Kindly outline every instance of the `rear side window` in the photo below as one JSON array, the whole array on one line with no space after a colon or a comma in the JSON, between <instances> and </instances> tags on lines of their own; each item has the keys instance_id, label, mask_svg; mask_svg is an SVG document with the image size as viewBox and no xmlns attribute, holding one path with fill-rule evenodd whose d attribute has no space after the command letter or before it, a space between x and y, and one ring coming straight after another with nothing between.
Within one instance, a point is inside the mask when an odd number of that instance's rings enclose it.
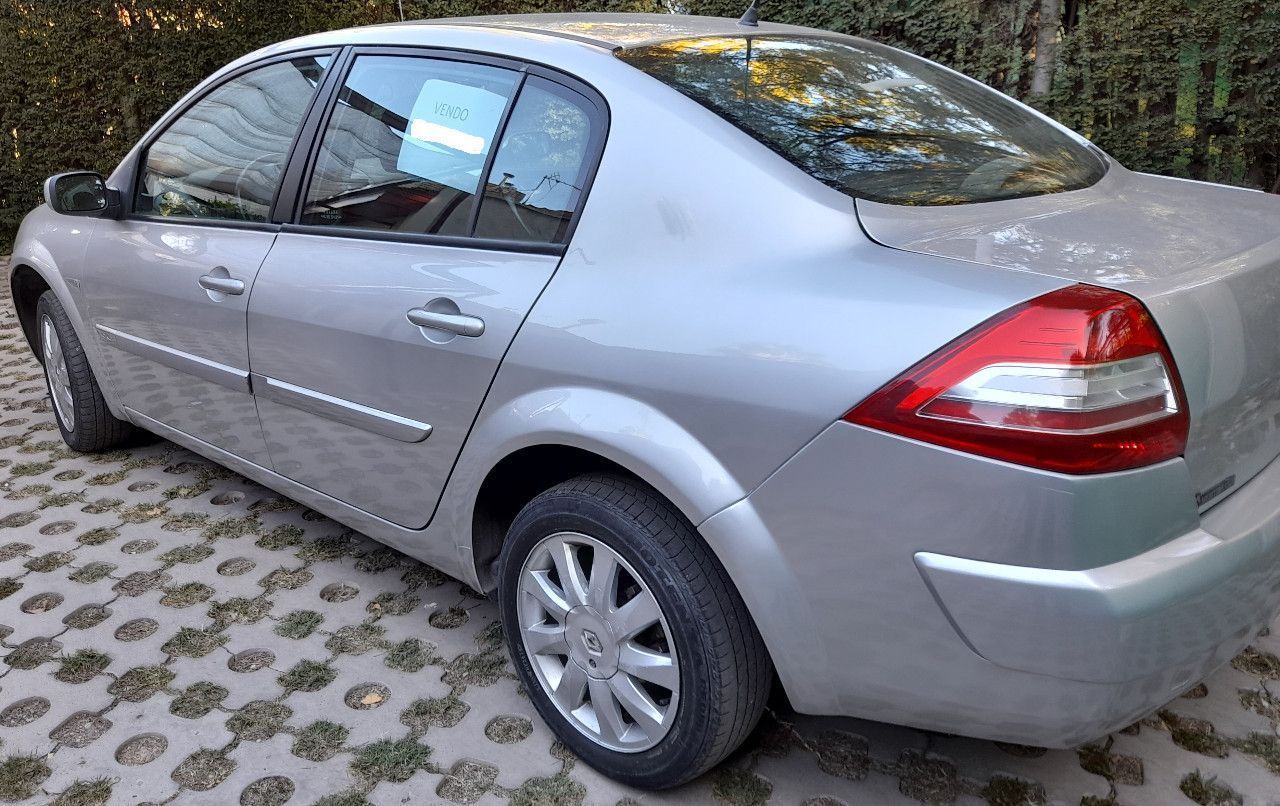
<instances>
[{"instance_id":1,"label":"rear side window","mask_svg":"<svg viewBox=\"0 0 1280 806\"><path fill-rule=\"evenodd\" d=\"M356 58L326 128L307 194L301 221L305 224L349 227L416 234L468 235L473 205L496 136L519 79L518 72L498 67L428 58L373 55Z\"/></svg>"},{"instance_id":2,"label":"rear side window","mask_svg":"<svg viewBox=\"0 0 1280 806\"><path fill-rule=\"evenodd\" d=\"M594 105L577 92L537 77L530 77L522 89L507 126L486 185L475 233L479 237L553 244L563 240L573 214L577 208L585 185L592 145Z\"/></svg>"},{"instance_id":3,"label":"rear side window","mask_svg":"<svg viewBox=\"0 0 1280 806\"><path fill-rule=\"evenodd\" d=\"M924 60L893 49L856 39L785 36L695 38L621 50L620 58L706 106L821 181L853 197L898 204L921 205L961 204L1055 193L1083 188L1096 183L1106 172L1105 162L1083 143L994 91Z\"/></svg>"},{"instance_id":4,"label":"rear side window","mask_svg":"<svg viewBox=\"0 0 1280 806\"><path fill-rule=\"evenodd\" d=\"M330 58L325 55L274 63L237 76L208 93L173 122L148 148L135 200L135 211L144 215L263 222L268 220L269 212L295 134Z\"/></svg>"}]
</instances>

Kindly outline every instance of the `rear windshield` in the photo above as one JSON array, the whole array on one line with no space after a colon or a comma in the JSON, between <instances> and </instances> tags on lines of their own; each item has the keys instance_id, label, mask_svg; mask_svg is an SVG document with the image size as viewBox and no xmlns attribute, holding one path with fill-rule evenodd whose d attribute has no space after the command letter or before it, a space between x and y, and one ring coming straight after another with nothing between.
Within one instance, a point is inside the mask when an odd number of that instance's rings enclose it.
<instances>
[{"instance_id":1,"label":"rear windshield","mask_svg":"<svg viewBox=\"0 0 1280 806\"><path fill-rule=\"evenodd\" d=\"M1106 163L1086 145L991 89L908 54L868 42L815 36L698 37L620 50L620 58L718 113L817 179L855 198L908 205L950 205L1041 195L1084 188L1097 182L1106 171Z\"/></svg>"}]
</instances>

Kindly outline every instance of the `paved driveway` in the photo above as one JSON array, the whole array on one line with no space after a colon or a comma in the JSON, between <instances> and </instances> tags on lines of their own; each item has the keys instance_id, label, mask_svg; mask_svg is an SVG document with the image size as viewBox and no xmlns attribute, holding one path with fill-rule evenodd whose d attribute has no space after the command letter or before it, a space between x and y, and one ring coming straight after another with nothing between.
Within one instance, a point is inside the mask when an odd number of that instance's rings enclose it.
<instances>
[{"instance_id":1,"label":"paved driveway","mask_svg":"<svg viewBox=\"0 0 1280 806\"><path fill-rule=\"evenodd\" d=\"M1139 724L1080 751L1051 751L938 735L870 722L800 717L776 707L741 754L683 790L656 795L627 790L604 779L555 744L510 672L494 605L465 586L166 441L97 457L72 453L58 439L38 363L27 352L7 297L0 297L0 799L74 804L154 802L272 804L442 803L603 804L679 802L858 804L920 801L976 803L1187 803L1280 803L1280 641L1268 636L1188 695Z\"/></svg>"}]
</instances>

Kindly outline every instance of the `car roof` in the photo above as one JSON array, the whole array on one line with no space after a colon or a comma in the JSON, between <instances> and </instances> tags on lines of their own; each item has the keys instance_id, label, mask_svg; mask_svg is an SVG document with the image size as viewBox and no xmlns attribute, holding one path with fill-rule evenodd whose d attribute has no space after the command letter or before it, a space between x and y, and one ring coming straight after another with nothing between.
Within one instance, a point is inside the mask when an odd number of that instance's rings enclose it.
<instances>
[{"instance_id":1,"label":"car roof","mask_svg":"<svg viewBox=\"0 0 1280 806\"><path fill-rule=\"evenodd\" d=\"M610 50L635 47L688 38L778 33L819 33L813 29L761 21L758 27L745 27L732 19L675 14L643 13L543 13L447 18L394 23L379 27L442 26L537 34L572 40Z\"/></svg>"}]
</instances>

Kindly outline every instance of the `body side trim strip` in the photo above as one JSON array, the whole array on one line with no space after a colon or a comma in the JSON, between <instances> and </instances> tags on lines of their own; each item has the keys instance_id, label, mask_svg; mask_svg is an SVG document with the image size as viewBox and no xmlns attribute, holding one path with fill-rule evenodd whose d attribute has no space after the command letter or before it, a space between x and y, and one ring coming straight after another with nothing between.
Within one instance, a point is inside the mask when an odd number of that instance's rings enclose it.
<instances>
[{"instance_id":1,"label":"body side trim strip","mask_svg":"<svg viewBox=\"0 0 1280 806\"><path fill-rule=\"evenodd\" d=\"M251 393L249 372L188 353L172 349L161 344L143 339L100 324L94 324L104 343L127 352L199 378L246 394Z\"/></svg>"},{"instance_id":2,"label":"body side trim strip","mask_svg":"<svg viewBox=\"0 0 1280 806\"><path fill-rule=\"evenodd\" d=\"M398 441L408 443L419 443L428 438L433 430L431 425L257 374L251 373L252 383L255 394L264 399Z\"/></svg>"}]
</instances>

